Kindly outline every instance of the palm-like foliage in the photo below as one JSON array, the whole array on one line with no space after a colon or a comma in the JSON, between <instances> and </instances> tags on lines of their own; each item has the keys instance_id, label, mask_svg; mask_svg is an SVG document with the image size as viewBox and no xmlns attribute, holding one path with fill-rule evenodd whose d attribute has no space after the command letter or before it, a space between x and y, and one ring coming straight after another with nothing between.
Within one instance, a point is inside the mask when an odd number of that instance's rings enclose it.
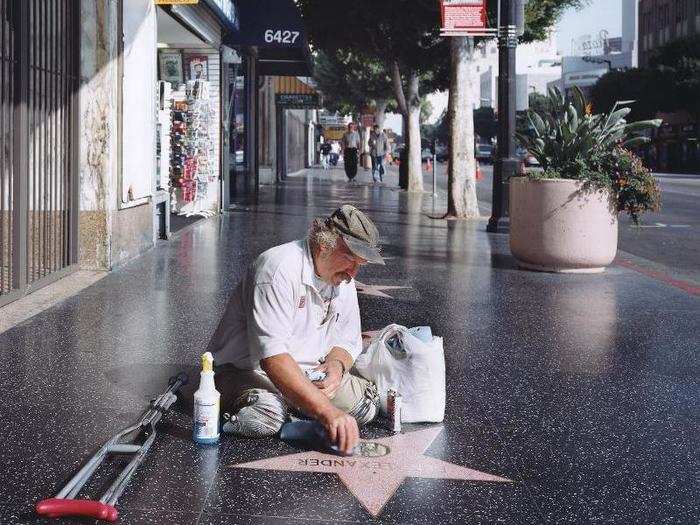
<instances>
[{"instance_id":1,"label":"palm-like foliage","mask_svg":"<svg viewBox=\"0 0 700 525\"><path fill-rule=\"evenodd\" d=\"M628 107L633 101L616 102L609 113L593 115L580 89L574 88L571 99L566 99L558 89L552 88L549 93L543 108L537 111L527 111L532 130L531 134L517 133L517 139L539 162L545 171L530 174L530 178L558 178L583 180L587 187L606 188L615 196L618 210L627 212L636 224L641 213L651 210L658 210L660 205L660 191L654 176L629 149L651 141L642 132L662 125L660 119L627 123L626 118L632 109Z\"/></svg>"},{"instance_id":2,"label":"palm-like foliage","mask_svg":"<svg viewBox=\"0 0 700 525\"><path fill-rule=\"evenodd\" d=\"M628 107L633 101L617 102L608 114L592 114L580 89L574 88L570 99L565 98L558 88L550 88L544 110L536 111L528 110L528 117L532 130L531 134L516 133L518 140L539 162L546 172L553 172L562 178L578 179L585 178L587 172L596 171L616 146L627 148L635 147L650 141L642 133L648 129L660 127L661 120L651 120L629 123L625 119L632 109Z\"/></svg>"}]
</instances>

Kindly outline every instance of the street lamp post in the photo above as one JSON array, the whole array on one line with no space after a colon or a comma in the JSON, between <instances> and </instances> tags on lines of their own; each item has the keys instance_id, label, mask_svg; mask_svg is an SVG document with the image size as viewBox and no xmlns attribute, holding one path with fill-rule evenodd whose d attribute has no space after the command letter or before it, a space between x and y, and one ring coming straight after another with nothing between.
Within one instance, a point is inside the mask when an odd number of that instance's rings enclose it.
<instances>
[{"instance_id":1,"label":"street lamp post","mask_svg":"<svg viewBox=\"0 0 700 525\"><path fill-rule=\"evenodd\" d=\"M499 123L497 159L494 169L492 203L492 213L487 226L487 231L492 233L503 232L508 224L508 190L510 177L517 175L519 162L516 157L514 135L516 124L516 57L517 38L516 15L517 10L521 4L522 0L501 0L499 27L499 66L498 107Z\"/></svg>"}]
</instances>

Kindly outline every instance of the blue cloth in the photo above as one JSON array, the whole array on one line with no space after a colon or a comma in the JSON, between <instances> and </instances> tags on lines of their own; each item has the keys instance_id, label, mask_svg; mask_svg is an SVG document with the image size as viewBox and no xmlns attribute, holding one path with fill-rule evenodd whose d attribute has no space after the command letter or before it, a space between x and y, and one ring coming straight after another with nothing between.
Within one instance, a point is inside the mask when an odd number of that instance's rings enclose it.
<instances>
[{"instance_id":1,"label":"blue cloth","mask_svg":"<svg viewBox=\"0 0 700 525\"><path fill-rule=\"evenodd\" d=\"M314 447L319 447L333 452L339 454L339 448L335 445L331 444L324 428L317 420L295 420L285 423L280 430L280 437L282 440L297 441L303 441Z\"/></svg>"}]
</instances>

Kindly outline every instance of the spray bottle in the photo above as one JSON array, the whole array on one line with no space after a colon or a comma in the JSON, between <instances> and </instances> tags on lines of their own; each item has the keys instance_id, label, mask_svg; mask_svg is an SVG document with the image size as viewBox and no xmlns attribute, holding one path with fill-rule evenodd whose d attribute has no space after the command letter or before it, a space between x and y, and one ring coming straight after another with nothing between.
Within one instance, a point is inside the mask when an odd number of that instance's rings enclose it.
<instances>
[{"instance_id":1,"label":"spray bottle","mask_svg":"<svg viewBox=\"0 0 700 525\"><path fill-rule=\"evenodd\" d=\"M200 384L198 389L194 395L194 417L193 440L198 443L207 444L219 443L219 426L220 394L215 387L213 365L214 358L210 352L206 352L201 356L202 366L202 370L200 376Z\"/></svg>"}]
</instances>

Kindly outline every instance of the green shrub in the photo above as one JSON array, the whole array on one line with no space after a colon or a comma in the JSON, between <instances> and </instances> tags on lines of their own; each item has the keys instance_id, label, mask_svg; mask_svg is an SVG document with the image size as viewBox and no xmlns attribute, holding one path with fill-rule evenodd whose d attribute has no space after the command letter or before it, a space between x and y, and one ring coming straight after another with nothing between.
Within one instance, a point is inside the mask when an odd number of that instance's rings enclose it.
<instances>
[{"instance_id":1,"label":"green shrub","mask_svg":"<svg viewBox=\"0 0 700 525\"><path fill-rule=\"evenodd\" d=\"M647 130L660 127L661 119L627 123L625 118L631 110L628 106L633 101L617 102L609 113L593 114L580 89L574 87L571 99L566 99L557 88L549 89L546 105L537 111L527 111L532 130L531 134L516 133L517 139L538 161L543 168L543 172L533 172L528 175L532 179L549 178L559 178L580 180L598 188L608 188L616 196L618 211L626 211L636 223L642 212L659 209L660 192L656 181L637 156L627 149L646 143L650 140L642 134Z\"/></svg>"}]
</instances>

